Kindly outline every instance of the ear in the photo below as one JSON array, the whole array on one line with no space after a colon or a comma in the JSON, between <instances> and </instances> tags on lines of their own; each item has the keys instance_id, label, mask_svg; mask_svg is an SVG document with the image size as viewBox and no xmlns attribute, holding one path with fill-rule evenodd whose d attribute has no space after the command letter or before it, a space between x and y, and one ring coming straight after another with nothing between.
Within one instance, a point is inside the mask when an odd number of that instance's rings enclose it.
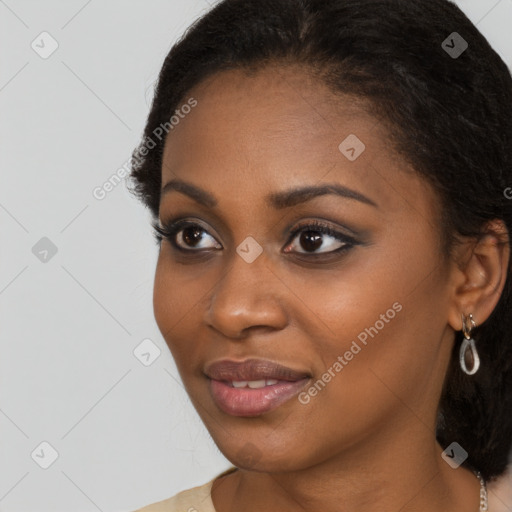
<instances>
[{"instance_id":1,"label":"ear","mask_svg":"<svg viewBox=\"0 0 512 512\"><path fill-rule=\"evenodd\" d=\"M484 227L483 235L477 239L473 238L464 241L457 249L457 264L453 266L452 280L453 286L453 295L449 313L448 322L456 332L462 329L462 314L467 315L471 313L477 326L482 324L491 314L498 302L504 287L508 273L510 251L508 231L503 221L497 219L487 223Z\"/></svg>"}]
</instances>

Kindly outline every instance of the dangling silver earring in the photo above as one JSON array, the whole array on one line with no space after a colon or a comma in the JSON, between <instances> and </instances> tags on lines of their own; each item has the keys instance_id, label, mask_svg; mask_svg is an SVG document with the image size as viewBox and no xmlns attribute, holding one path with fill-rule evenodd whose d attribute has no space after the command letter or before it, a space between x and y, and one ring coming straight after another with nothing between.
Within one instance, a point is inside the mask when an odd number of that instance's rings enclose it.
<instances>
[{"instance_id":1,"label":"dangling silver earring","mask_svg":"<svg viewBox=\"0 0 512 512\"><path fill-rule=\"evenodd\" d=\"M462 329L464 336L460 349L460 365L463 371L468 375L474 375L478 370L480 365L480 361L475 344L475 340L471 337L471 333L476 324L470 313L467 318L462 313ZM471 369L468 369L466 363L466 358L469 349L473 363Z\"/></svg>"}]
</instances>

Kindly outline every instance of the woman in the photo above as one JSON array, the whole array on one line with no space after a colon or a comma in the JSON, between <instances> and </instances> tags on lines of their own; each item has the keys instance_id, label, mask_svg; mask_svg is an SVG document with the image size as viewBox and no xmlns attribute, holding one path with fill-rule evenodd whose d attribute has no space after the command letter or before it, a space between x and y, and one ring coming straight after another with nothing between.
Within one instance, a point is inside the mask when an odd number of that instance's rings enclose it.
<instances>
[{"instance_id":1,"label":"woman","mask_svg":"<svg viewBox=\"0 0 512 512\"><path fill-rule=\"evenodd\" d=\"M469 512L487 509L487 484L505 473L512 437L512 367L509 233L512 223L512 80L506 65L457 6L444 0L223 0L191 28L165 59L141 144L133 154L134 191L151 211L160 248L154 287L154 316L175 360L186 390L215 442L234 466L204 485L148 507L143 511L334 511Z\"/></svg>"}]
</instances>

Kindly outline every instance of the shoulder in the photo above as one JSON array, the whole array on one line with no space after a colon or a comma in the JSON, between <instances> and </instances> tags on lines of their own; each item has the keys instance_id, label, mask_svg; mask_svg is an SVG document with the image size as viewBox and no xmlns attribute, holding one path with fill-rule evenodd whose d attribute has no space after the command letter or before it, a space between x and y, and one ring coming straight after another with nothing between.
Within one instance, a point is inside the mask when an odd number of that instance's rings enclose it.
<instances>
[{"instance_id":1,"label":"shoulder","mask_svg":"<svg viewBox=\"0 0 512 512\"><path fill-rule=\"evenodd\" d=\"M137 512L216 512L210 505L211 499L210 493L211 487L211 481L206 484L182 491L170 498L150 505L138 510Z\"/></svg>"},{"instance_id":2,"label":"shoulder","mask_svg":"<svg viewBox=\"0 0 512 512\"><path fill-rule=\"evenodd\" d=\"M208 482L202 485L182 491L170 498L147 506L134 512L216 512L211 497L211 489L214 481L218 478L236 470L236 467L231 467Z\"/></svg>"},{"instance_id":3,"label":"shoulder","mask_svg":"<svg viewBox=\"0 0 512 512\"><path fill-rule=\"evenodd\" d=\"M506 472L488 484L489 503L488 509L493 512L509 512L512 508L512 467L510 464L507 468Z\"/></svg>"}]
</instances>

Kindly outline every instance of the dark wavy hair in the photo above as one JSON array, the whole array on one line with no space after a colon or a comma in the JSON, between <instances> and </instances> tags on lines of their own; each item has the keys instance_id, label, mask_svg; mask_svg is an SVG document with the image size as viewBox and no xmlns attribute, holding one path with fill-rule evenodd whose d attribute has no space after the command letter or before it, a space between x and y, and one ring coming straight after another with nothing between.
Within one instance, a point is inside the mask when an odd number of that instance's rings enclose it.
<instances>
[{"instance_id":1,"label":"dark wavy hair","mask_svg":"<svg viewBox=\"0 0 512 512\"><path fill-rule=\"evenodd\" d=\"M165 137L155 137L155 131L169 121L192 88L214 73L233 68L251 70L271 64L297 64L320 79L337 93L355 95L365 100L370 112L389 127L389 142L434 188L441 200L442 212L439 230L443 243L443 255L449 257L459 235L479 238L486 221L502 219L510 233L512 226L512 203L504 192L512 183L512 79L507 66L465 14L449 0L224 0L195 22L168 53L160 73L142 141L132 154L130 179L133 193L149 208L156 221L159 212L162 157ZM475 329L474 334L482 364L478 373L470 377L461 371L457 357L463 333L456 332L451 362L446 376L439 406L436 437L443 448L455 440L469 453L464 465L480 472L487 481L505 472L512 442L512 323L510 263L504 290L490 318ZM468 43L468 48L457 59L441 46L454 31Z\"/></svg>"}]
</instances>

